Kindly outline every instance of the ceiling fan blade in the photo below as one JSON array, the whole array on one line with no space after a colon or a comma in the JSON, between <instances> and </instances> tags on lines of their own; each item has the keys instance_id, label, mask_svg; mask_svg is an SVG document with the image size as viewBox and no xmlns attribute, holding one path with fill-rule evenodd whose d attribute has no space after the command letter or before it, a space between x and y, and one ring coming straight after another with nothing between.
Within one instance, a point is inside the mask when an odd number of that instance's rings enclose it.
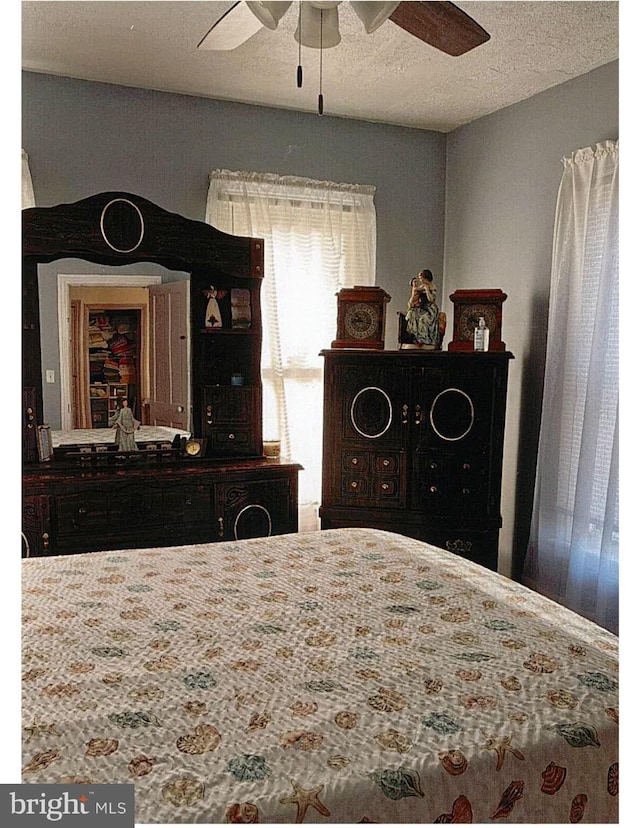
<instances>
[{"instance_id":1,"label":"ceiling fan blade","mask_svg":"<svg viewBox=\"0 0 640 828\"><path fill-rule=\"evenodd\" d=\"M401 2L389 19L411 34L430 45L452 56L459 56L489 40L490 36L478 23L453 3L445 0L437 0L433 2Z\"/></svg>"},{"instance_id":2,"label":"ceiling fan blade","mask_svg":"<svg viewBox=\"0 0 640 828\"><path fill-rule=\"evenodd\" d=\"M244 2L236 2L216 21L198 44L197 48L213 50L232 50L238 47L261 29L263 25Z\"/></svg>"}]
</instances>

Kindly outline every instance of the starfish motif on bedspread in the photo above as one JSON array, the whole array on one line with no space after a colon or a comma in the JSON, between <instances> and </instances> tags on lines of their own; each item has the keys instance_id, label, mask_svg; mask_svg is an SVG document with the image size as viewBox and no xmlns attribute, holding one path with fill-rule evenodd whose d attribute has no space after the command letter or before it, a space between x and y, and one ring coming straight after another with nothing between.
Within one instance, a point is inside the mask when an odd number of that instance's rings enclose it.
<instances>
[{"instance_id":1,"label":"starfish motif on bedspread","mask_svg":"<svg viewBox=\"0 0 640 828\"><path fill-rule=\"evenodd\" d=\"M22 729L29 734L27 741L29 741L33 738L43 735L52 735L61 736L54 723L39 722L36 717L31 726L26 726Z\"/></svg>"},{"instance_id":2,"label":"starfish motif on bedspread","mask_svg":"<svg viewBox=\"0 0 640 828\"><path fill-rule=\"evenodd\" d=\"M486 750L495 750L497 754L497 763L496 770L500 770L502 768L507 752L513 754L517 759L521 760L525 759L524 755L517 749L511 746L511 736L508 737L498 738L489 738L486 743L486 744L481 747Z\"/></svg>"},{"instance_id":3,"label":"starfish motif on bedspread","mask_svg":"<svg viewBox=\"0 0 640 828\"><path fill-rule=\"evenodd\" d=\"M292 795L280 799L280 804L295 804L297 808L295 823L302 823L309 807L314 807L322 816L330 816L330 812L319 800L319 794L324 790L324 785L320 785L312 789L308 790L301 787L293 780L290 780L294 791Z\"/></svg>"}]
</instances>

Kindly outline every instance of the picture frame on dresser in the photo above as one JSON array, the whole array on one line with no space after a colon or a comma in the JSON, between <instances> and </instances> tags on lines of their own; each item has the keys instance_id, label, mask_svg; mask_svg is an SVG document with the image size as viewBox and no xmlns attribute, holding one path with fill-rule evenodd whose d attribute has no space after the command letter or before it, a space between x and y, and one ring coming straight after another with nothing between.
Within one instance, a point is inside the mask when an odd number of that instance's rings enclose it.
<instances>
[{"instance_id":1,"label":"picture frame on dresser","mask_svg":"<svg viewBox=\"0 0 640 828\"><path fill-rule=\"evenodd\" d=\"M47 462L51 460L53 456L53 446L50 426L47 424L37 425L37 438L38 458L40 462Z\"/></svg>"}]
</instances>

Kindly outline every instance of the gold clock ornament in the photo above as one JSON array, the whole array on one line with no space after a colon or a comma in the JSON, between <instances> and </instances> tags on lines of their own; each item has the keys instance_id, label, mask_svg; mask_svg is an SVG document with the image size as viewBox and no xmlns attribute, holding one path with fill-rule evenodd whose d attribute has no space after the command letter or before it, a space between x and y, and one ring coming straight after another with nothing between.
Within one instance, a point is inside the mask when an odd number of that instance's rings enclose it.
<instances>
[{"instance_id":1,"label":"gold clock ornament","mask_svg":"<svg viewBox=\"0 0 640 828\"><path fill-rule=\"evenodd\" d=\"M206 438L191 438L186 439L183 449L185 456L189 458L199 458L204 456L206 447Z\"/></svg>"},{"instance_id":2,"label":"gold clock ornament","mask_svg":"<svg viewBox=\"0 0 640 828\"><path fill-rule=\"evenodd\" d=\"M489 351L506 351L505 344L501 339L502 315L502 305L508 296L500 289L471 289L454 291L449 297L454 306L453 337L448 346L448 351L474 351L474 332L479 323L482 316L489 331Z\"/></svg>"},{"instance_id":3,"label":"gold clock ornament","mask_svg":"<svg viewBox=\"0 0 640 828\"><path fill-rule=\"evenodd\" d=\"M344 288L337 295L337 333L336 338L332 343L332 348L384 349L385 331L386 306L391 297L382 288L373 286L357 286L352 288Z\"/></svg>"}]
</instances>

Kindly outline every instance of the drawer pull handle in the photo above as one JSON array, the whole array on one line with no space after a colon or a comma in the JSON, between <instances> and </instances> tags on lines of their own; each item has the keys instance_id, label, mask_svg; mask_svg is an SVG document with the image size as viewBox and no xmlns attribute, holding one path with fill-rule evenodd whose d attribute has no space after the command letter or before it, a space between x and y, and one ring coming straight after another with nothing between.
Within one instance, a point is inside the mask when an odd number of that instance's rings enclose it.
<instances>
[{"instance_id":1,"label":"drawer pull handle","mask_svg":"<svg viewBox=\"0 0 640 828\"><path fill-rule=\"evenodd\" d=\"M78 510L78 514L81 515L86 515L87 511L85 507L79 507Z\"/></svg>"},{"instance_id":2,"label":"drawer pull handle","mask_svg":"<svg viewBox=\"0 0 640 828\"><path fill-rule=\"evenodd\" d=\"M438 487L434 485L433 485L429 487L429 492L434 494L438 492Z\"/></svg>"},{"instance_id":3,"label":"drawer pull handle","mask_svg":"<svg viewBox=\"0 0 640 828\"><path fill-rule=\"evenodd\" d=\"M433 470L435 470L439 467L438 466L437 462L433 461L429 464L429 468Z\"/></svg>"},{"instance_id":4,"label":"drawer pull handle","mask_svg":"<svg viewBox=\"0 0 640 828\"><path fill-rule=\"evenodd\" d=\"M353 465L358 465L359 461L357 457L356 459L355 457L351 459L352 466Z\"/></svg>"},{"instance_id":5,"label":"drawer pull handle","mask_svg":"<svg viewBox=\"0 0 640 828\"><path fill-rule=\"evenodd\" d=\"M415 423L416 425L420 425L422 418L422 411L421 407L418 403L415 407Z\"/></svg>"},{"instance_id":6,"label":"drawer pull handle","mask_svg":"<svg viewBox=\"0 0 640 828\"><path fill-rule=\"evenodd\" d=\"M192 505L192 501L191 499L187 499L185 502L186 507L187 506L191 506Z\"/></svg>"},{"instance_id":7,"label":"drawer pull handle","mask_svg":"<svg viewBox=\"0 0 640 828\"><path fill-rule=\"evenodd\" d=\"M408 410L409 408L407 404L403 404L402 409L402 411L401 420L403 424L407 424L408 422Z\"/></svg>"},{"instance_id":8,"label":"drawer pull handle","mask_svg":"<svg viewBox=\"0 0 640 828\"><path fill-rule=\"evenodd\" d=\"M350 485L352 489L356 489L358 487L358 483L356 481L352 481Z\"/></svg>"},{"instance_id":9,"label":"drawer pull handle","mask_svg":"<svg viewBox=\"0 0 640 828\"><path fill-rule=\"evenodd\" d=\"M463 463L462 467L464 471L465 470L470 470L471 468L471 464L469 463Z\"/></svg>"},{"instance_id":10,"label":"drawer pull handle","mask_svg":"<svg viewBox=\"0 0 640 828\"><path fill-rule=\"evenodd\" d=\"M383 491L388 491L390 488L389 484L387 483L383 483L381 487Z\"/></svg>"},{"instance_id":11,"label":"drawer pull handle","mask_svg":"<svg viewBox=\"0 0 640 828\"><path fill-rule=\"evenodd\" d=\"M224 536L224 521L223 517L219 517L218 520L218 536L221 538L225 537Z\"/></svg>"},{"instance_id":12,"label":"drawer pull handle","mask_svg":"<svg viewBox=\"0 0 640 828\"><path fill-rule=\"evenodd\" d=\"M463 488L462 491L463 495L469 495L471 490L468 488Z\"/></svg>"},{"instance_id":13,"label":"drawer pull handle","mask_svg":"<svg viewBox=\"0 0 640 828\"><path fill-rule=\"evenodd\" d=\"M228 435L228 439L231 440L235 440L235 434L233 433L231 433Z\"/></svg>"},{"instance_id":14,"label":"drawer pull handle","mask_svg":"<svg viewBox=\"0 0 640 828\"><path fill-rule=\"evenodd\" d=\"M390 461L388 459L384 459L383 462L383 466L388 467L390 465Z\"/></svg>"},{"instance_id":15,"label":"drawer pull handle","mask_svg":"<svg viewBox=\"0 0 640 828\"><path fill-rule=\"evenodd\" d=\"M42 534L43 546L44 551L48 551L49 547L49 534L45 532L45 533Z\"/></svg>"}]
</instances>

